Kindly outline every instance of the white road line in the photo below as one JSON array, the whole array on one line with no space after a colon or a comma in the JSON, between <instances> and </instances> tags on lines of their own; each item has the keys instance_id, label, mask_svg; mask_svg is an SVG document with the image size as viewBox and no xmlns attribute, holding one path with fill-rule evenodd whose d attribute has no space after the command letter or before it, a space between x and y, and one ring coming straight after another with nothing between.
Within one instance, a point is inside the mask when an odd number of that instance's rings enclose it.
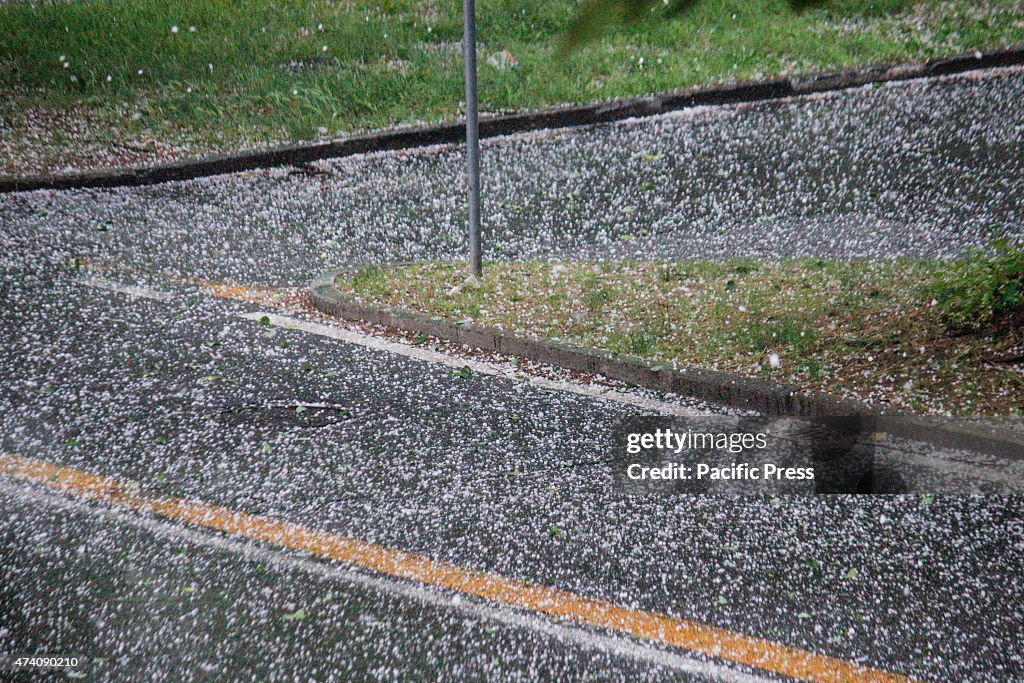
<instances>
[{"instance_id":1,"label":"white road line","mask_svg":"<svg viewBox=\"0 0 1024 683\"><path fill-rule=\"evenodd\" d=\"M83 279L82 283L88 286L124 294L134 297L160 301L171 301L174 297L172 294L140 286L121 284L104 278L96 277L92 277L87 279Z\"/></svg>"},{"instance_id":2,"label":"white road line","mask_svg":"<svg viewBox=\"0 0 1024 683\"><path fill-rule=\"evenodd\" d=\"M1000 485L1016 495L1024 491L1024 468L1019 461L995 460L989 467L984 464L976 465L952 458L963 456L962 452L935 449L927 454L914 453L895 446L888 448L881 446L877 452L881 460L890 459L912 466L925 467L938 472L940 476L961 477L973 483L982 481ZM955 492L964 492L960 489L951 489Z\"/></svg>"},{"instance_id":3,"label":"white road line","mask_svg":"<svg viewBox=\"0 0 1024 683\"><path fill-rule=\"evenodd\" d=\"M5 481L0 477L0 491L27 504L45 504L66 511L100 518L109 525L120 523L140 528L162 539L193 544L240 556L243 561L267 563L282 572L299 571L327 580L338 581L402 599L409 599L431 607L459 612L466 616L536 633L591 650L622 656L714 681L730 683L769 683L773 680L711 661L705 661L657 647L649 646L628 638L613 636L517 610L497 606L481 600L471 599L412 583L360 572L332 563L307 559L278 550L270 546L184 526L166 523L153 516L129 512L105 506L98 506L67 496Z\"/></svg>"},{"instance_id":4,"label":"white road line","mask_svg":"<svg viewBox=\"0 0 1024 683\"><path fill-rule=\"evenodd\" d=\"M663 401L599 386L554 380L522 374L513 366L468 359L413 345L367 335L348 329L265 312L238 314L246 320L259 321L265 317L271 325L286 329L293 329L456 369L468 366L474 373L526 382L543 389L566 392L606 401L610 401L664 414L686 417L699 417L720 420L724 428L737 423L737 417L701 411L695 408ZM949 460L958 453L929 448L927 454L916 454L878 444L878 456L884 459L892 459L914 467L925 467L946 475L960 475L974 480L1007 484L1021 482L1020 477L1004 468L987 468ZM786 434L780 434L776 438L787 439Z\"/></svg>"},{"instance_id":5,"label":"white road line","mask_svg":"<svg viewBox=\"0 0 1024 683\"><path fill-rule=\"evenodd\" d=\"M523 374L512 365L503 365L472 359L468 359L413 345L366 335L349 329L316 323L292 317L266 312L238 314L246 320L259 321L266 318L271 325L287 329L293 329L407 357L456 369L466 367L479 374L523 381L543 389L572 393L592 398L625 404L666 414L687 417L719 417L725 422L736 421L729 416L620 391L608 387L555 380Z\"/></svg>"},{"instance_id":6,"label":"white road line","mask_svg":"<svg viewBox=\"0 0 1024 683\"><path fill-rule=\"evenodd\" d=\"M595 399L614 402L664 414L685 417L718 418L725 424L736 423L735 417L659 400L602 386L555 380L522 373L514 366L464 358L405 343L372 336L341 327L321 324L268 312L239 313L240 318L260 322L265 316L273 326L301 331L456 369L466 367L479 374L525 382L542 389L571 393ZM958 474L982 481L1005 482L1008 478L1016 482L1021 482L1020 476L1010 476L1002 469L979 468L966 463L952 461L939 451L931 455L913 454L897 449L885 449L888 457L908 464L927 467L948 474ZM160 301L173 300L173 294L140 286L128 285L97 277L81 280L85 285L125 294L134 297Z\"/></svg>"}]
</instances>

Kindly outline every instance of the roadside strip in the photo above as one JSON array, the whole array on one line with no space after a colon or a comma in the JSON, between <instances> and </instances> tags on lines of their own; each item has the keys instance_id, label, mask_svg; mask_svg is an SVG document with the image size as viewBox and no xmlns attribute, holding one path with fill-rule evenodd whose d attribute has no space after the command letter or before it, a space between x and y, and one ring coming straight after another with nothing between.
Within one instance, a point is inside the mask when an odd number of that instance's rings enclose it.
<instances>
[{"instance_id":1,"label":"roadside strip","mask_svg":"<svg viewBox=\"0 0 1024 683\"><path fill-rule=\"evenodd\" d=\"M630 608L551 587L526 583L497 574L472 570L458 565L265 516L253 515L222 506L182 498L150 495L137 484L41 460L0 452L0 475L62 493L102 503L293 550L385 575L471 596L502 605L609 631L790 677L818 683L903 683L913 680L905 675L878 670L852 662L795 648L788 645L658 613Z\"/></svg>"},{"instance_id":2,"label":"roadside strip","mask_svg":"<svg viewBox=\"0 0 1024 683\"><path fill-rule=\"evenodd\" d=\"M239 313L241 318L258 322L265 319L271 325L287 329L293 329L377 350L383 351L456 369L467 367L475 373L509 379L520 379L542 389L572 393L592 398L611 401L682 417L719 417L724 421L735 421L729 416L722 416L677 404L618 391L597 385L562 381L516 372L496 364L452 355L413 345L367 335L337 326L331 326L267 312Z\"/></svg>"},{"instance_id":3,"label":"roadside strip","mask_svg":"<svg viewBox=\"0 0 1024 683\"><path fill-rule=\"evenodd\" d=\"M365 303L339 290L334 281L344 270L332 270L317 276L308 287L313 307L326 315L345 320L361 322L407 333L421 334L579 372L597 374L634 385L767 415L811 419L841 415L856 415L872 421L877 432L924 443L940 448L986 453L1001 458L1024 460L1024 433L1010 428L974 424L968 419L942 418L902 413L817 391L805 391L799 387L730 372L700 368L679 368L629 355L467 323L432 317L420 312Z\"/></svg>"},{"instance_id":4,"label":"roadside strip","mask_svg":"<svg viewBox=\"0 0 1024 683\"><path fill-rule=\"evenodd\" d=\"M698 107L770 101L847 89L870 84L949 76L974 70L1014 66L1024 63L1024 45L987 52L974 52L916 62L885 64L791 77L780 77L713 87L691 89L582 105L571 105L484 118L480 123L481 139L532 131L558 129L606 123L653 116ZM445 144L459 144L465 141L465 126L458 121L418 127L403 127L319 143L302 143L168 163L148 167L126 168L67 174L0 178L0 193L50 189L64 190L77 188L140 186L280 166L305 164L324 159Z\"/></svg>"},{"instance_id":5,"label":"roadside strip","mask_svg":"<svg viewBox=\"0 0 1024 683\"><path fill-rule=\"evenodd\" d=\"M370 335L335 324L324 324L271 312L236 313L239 318L258 323L265 323L286 330L293 330L456 369L468 367L476 374L524 382L544 390L570 393L602 401L608 401L677 417L700 417L721 422L723 426L735 424L738 418L734 415L705 412L692 407L598 384L558 380L519 371L509 364L493 363L442 352L385 337ZM965 462L944 457L927 457L900 447L898 443L887 443L888 455L905 465L931 470L944 475L960 476L977 481L1023 486L1020 474L1008 472L1000 463ZM266 303L266 289L252 286L203 283L191 283L206 290L214 297L249 303ZM163 301L173 300L173 294L144 287L126 285L101 278L88 278L82 284L140 298ZM784 439L791 438L780 433L777 438Z\"/></svg>"},{"instance_id":6,"label":"roadside strip","mask_svg":"<svg viewBox=\"0 0 1024 683\"><path fill-rule=\"evenodd\" d=\"M683 417L718 417L725 421L735 421L728 415L718 415L679 404L659 400L598 385L556 380L516 371L512 368L493 363L448 354L426 348L369 335L334 325L326 325L269 312L238 313L244 319L261 323L265 317L270 325L304 332L456 369L467 367L476 374L521 380L546 390L572 393L592 398L616 402L665 414ZM140 298L170 302L175 296L169 293L145 287L126 285L102 278L93 277L82 281L85 285ZM199 285L216 297L239 301L253 302L253 293L263 290L242 286L203 283Z\"/></svg>"}]
</instances>

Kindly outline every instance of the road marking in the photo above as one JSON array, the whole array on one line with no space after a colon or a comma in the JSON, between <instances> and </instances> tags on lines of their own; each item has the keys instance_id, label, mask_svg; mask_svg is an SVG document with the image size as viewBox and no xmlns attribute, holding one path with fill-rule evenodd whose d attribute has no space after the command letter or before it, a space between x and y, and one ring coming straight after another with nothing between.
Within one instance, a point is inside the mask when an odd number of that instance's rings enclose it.
<instances>
[{"instance_id":1,"label":"road marking","mask_svg":"<svg viewBox=\"0 0 1024 683\"><path fill-rule=\"evenodd\" d=\"M161 301L168 301L174 298L172 294L140 286L129 285L123 284L99 277L90 277L81 281L85 285L128 295L133 297Z\"/></svg>"},{"instance_id":2,"label":"road marking","mask_svg":"<svg viewBox=\"0 0 1024 683\"><path fill-rule=\"evenodd\" d=\"M256 312L237 314L243 319L259 321L266 317L271 325L287 329L294 329L366 347L458 369L467 366L476 373L525 382L546 390L564 392L682 417L700 417L721 422L723 426L736 425L737 416L716 413L597 385L555 380L523 373L511 366L464 358L410 344L369 335L334 325L324 325L293 317L270 313ZM879 454L912 465L925 467L949 475L960 475L975 479L1019 486L1024 483L1024 477L1008 473L1004 465L995 469L952 460L942 457L943 451L935 451L930 455L920 455L889 445ZM255 285L242 285L195 280L188 283L207 289L215 297L260 304L274 304L273 298L280 296L280 289ZM99 277L80 280L83 284L136 297L162 301L173 300L174 294L139 286L127 285Z\"/></svg>"},{"instance_id":3,"label":"road marking","mask_svg":"<svg viewBox=\"0 0 1024 683\"><path fill-rule=\"evenodd\" d=\"M273 303L282 296L293 290L262 285L247 285L224 282L217 283L200 280L190 280L189 284L196 285L204 288L214 297L265 305Z\"/></svg>"},{"instance_id":4,"label":"road marking","mask_svg":"<svg viewBox=\"0 0 1024 683\"><path fill-rule=\"evenodd\" d=\"M908 677L708 625L573 594L565 590L517 581L494 573L475 571L445 562L265 516L253 515L213 504L181 498L151 495L142 491L140 485L41 460L0 452L0 475L69 494L285 548L296 550L370 571L476 597L496 603L630 636L803 680L824 683L904 683L910 681Z\"/></svg>"},{"instance_id":5,"label":"road marking","mask_svg":"<svg viewBox=\"0 0 1024 683\"><path fill-rule=\"evenodd\" d=\"M543 389L572 393L592 398L611 401L682 417L704 417L719 418L724 422L733 422L737 418L616 390L608 387L557 380L521 373L512 366L506 366L447 354L422 347L372 336L341 327L317 323L293 317L266 312L240 313L241 318L258 322L264 320L277 327L298 330L309 333L456 369L467 367L479 374L523 381Z\"/></svg>"},{"instance_id":6,"label":"road marking","mask_svg":"<svg viewBox=\"0 0 1024 683\"><path fill-rule=\"evenodd\" d=\"M571 393L683 417L719 417L725 422L735 422L735 418L599 386L550 379L517 372L513 369L496 364L456 356L364 334L340 327L318 324L292 317L269 313L258 312L239 314L244 319L259 321L265 317L275 326L302 331L457 369L467 367L480 374L511 379L525 379L528 383L547 390ZM205 288L214 297L265 304L278 293L278 289L262 286L192 281L190 283ZM165 301L173 298L172 294L137 286L125 285L99 277L94 277L83 281L87 285L139 297Z\"/></svg>"},{"instance_id":7,"label":"road marking","mask_svg":"<svg viewBox=\"0 0 1024 683\"><path fill-rule=\"evenodd\" d=\"M597 385L555 380L522 373L512 366L465 358L406 343L368 335L344 327L323 324L268 312L239 313L240 318L260 322L264 320L275 327L301 331L377 350L404 356L457 369L468 366L474 373L526 382L543 389L569 393L681 417L698 417L720 423L723 428L734 427L740 419L733 415L716 413ZM1021 477L1012 473L1003 466L995 469L952 461L941 456L945 451L931 448L931 455L916 454L890 446L876 445L879 450L878 454L909 465L926 467L947 475L960 475L980 480L1020 487L1024 482ZM792 438L785 433L774 435L778 440L788 440ZM235 298L234 293L224 297Z\"/></svg>"},{"instance_id":8,"label":"road marking","mask_svg":"<svg viewBox=\"0 0 1024 683\"><path fill-rule=\"evenodd\" d=\"M111 527L116 524L130 524L168 542L189 543L216 551L237 554L243 561L263 563L282 572L301 571L325 580L341 582L380 594L416 601L424 605L461 613L473 618L554 638L571 645L625 657L699 677L729 683L777 683L777 679L753 674L713 661L706 661L646 644L627 637L612 635L554 620L525 611L508 609L485 601L460 599L457 594L439 591L422 584L407 582L282 552L276 548L209 530L164 522L159 517L140 515L114 507L102 507L51 490L30 488L0 479L0 492L29 505L39 506L46 505L70 512L97 517Z\"/></svg>"},{"instance_id":9,"label":"road marking","mask_svg":"<svg viewBox=\"0 0 1024 683\"><path fill-rule=\"evenodd\" d=\"M878 458L883 461L890 459L902 464L917 467L924 467L938 472L939 476L959 477L972 483L982 481L1003 485L1003 493L1019 494L1024 490L1024 465L1018 461L999 460L993 457L989 458L989 463L973 464L953 459L957 454L933 449L929 455L924 455L890 444L877 451ZM956 479L949 490L959 493L969 493L961 479Z\"/></svg>"}]
</instances>

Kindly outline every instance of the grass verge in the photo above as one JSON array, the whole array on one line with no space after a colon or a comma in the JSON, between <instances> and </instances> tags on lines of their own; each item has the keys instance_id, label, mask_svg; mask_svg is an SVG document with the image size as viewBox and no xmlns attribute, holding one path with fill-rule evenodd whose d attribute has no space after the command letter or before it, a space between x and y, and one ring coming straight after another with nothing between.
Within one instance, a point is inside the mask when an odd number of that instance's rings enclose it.
<instances>
[{"instance_id":1,"label":"grass verge","mask_svg":"<svg viewBox=\"0 0 1024 683\"><path fill-rule=\"evenodd\" d=\"M1021 251L1004 246L1002 251L975 254L960 262L909 260L878 262L809 259L769 262L745 260L656 263L630 261L553 263L538 261L488 264L480 288L465 286L463 265L431 263L390 268L368 267L338 278L339 289L361 300L540 337L553 338L688 367L717 368L921 413L1024 417L1024 331L1015 321L1021 316L1021 300L1005 301L1013 305L995 308L984 291L1024 291L1024 262ZM1005 265L1017 257L1017 271ZM979 270L989 274L988 280L977 278ZM977 323L964 326L964 315ZM1013 287L999 285L1008 278Z\"/></svg>"},{"instance_id":2,"label":"grass verge","mask_svg":"<svg viewBox=\"0 0 1024 683\"><path fill-rule=\"evenodd\" d=\"M284 141L308 140L405 123L453 119L459 115L462 88L460 3L454 0L403 0L289 3L251 0L83 0L76 2L14 2L0 3L0 173L13 174L142 162ZM499 111L587 101L766 76L944 55L1024 43L1024 6L1016 0L847 0L794 15L783 0L708 0L676 23L653 19L618 29L559 64L551 58L559 38L579 8L580 0L480 0L478 10L481 51L480 93L483 110Z\"/></svg>"}]
</instances>

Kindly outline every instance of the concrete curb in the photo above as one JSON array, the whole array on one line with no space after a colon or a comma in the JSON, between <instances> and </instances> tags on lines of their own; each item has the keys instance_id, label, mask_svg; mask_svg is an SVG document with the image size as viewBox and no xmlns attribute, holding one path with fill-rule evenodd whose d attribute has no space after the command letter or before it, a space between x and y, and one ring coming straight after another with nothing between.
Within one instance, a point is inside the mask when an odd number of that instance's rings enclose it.
<instances>
[{"instance_id":1,"label":"concrete curb","mask_svg":"<svg viewBox=\"0 0 1024 683\"><path fill-rule=\"evenodd\" d=\"M1024 45L985 53L976 53L933 59L920 63L887 64L790 78L779 78L718 87L689 89L643 97L617 99L602 103L561 107L483 119L480 123L480 137L487 138L534 130L563 128L614 122L629 118L644 117L700 106L766 101L799 95L845 89L863 85L949 75L972 70L1024 64ZM303 143L138 168L70 174L0 178L0 193L50 189L106 188L155 184L270 167L303 164L327 158L336 158L365 153L463 142L465 135L463 125L457 122L430 126L401 128L321 143Z\"/></svg>"},{"instance_id":2,"label":"concrete curb","mask_svg":"<svg viewBox=\"0 0 1024 683\"><path fill-rule=\"evenodd\" d=\"M970 422L886 412L865 404L817 392L800 392L797 387L724 372L700 369L674 369L638 358L556 341L531 338L472 324L459 324L406 310L374 306L360 302L340 291L335 284L335 278L346 270L333 270L320 275L309 284L309 291L314 307L321 312L344 319L364 322L408 333L422 334L580 372L601 374L607 377L650 389L681 394L723 405L752 410L770 416L786 416L812 419L841 415L855 415L870 418L875 430L941 447L980 452L1004 458L1024 459L1024 432L996 429Z\"/></svg>"}]
</instances>

